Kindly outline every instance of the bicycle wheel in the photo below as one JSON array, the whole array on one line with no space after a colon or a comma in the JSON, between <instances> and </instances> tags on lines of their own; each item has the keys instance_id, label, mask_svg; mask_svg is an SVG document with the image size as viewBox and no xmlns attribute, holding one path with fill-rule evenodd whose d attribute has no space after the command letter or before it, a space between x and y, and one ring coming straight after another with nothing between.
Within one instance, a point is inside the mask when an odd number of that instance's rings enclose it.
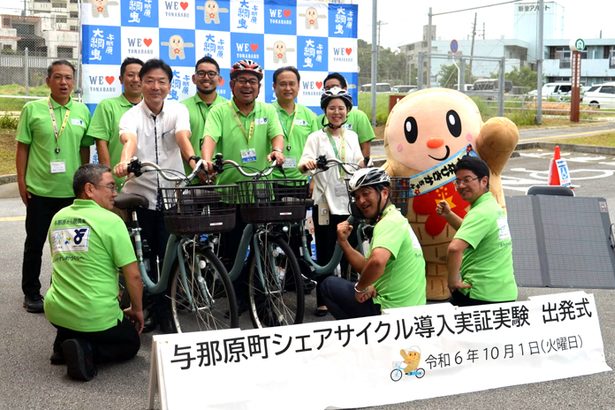
<instances>
[{"instance_id":1,"label":"bicycle wheel","mask_svg":"<svg viewBox=\"0 0 615 410\"><path fill-rule=\"evenodd\" d=\"M235 293L227 272L223 265L210 249L197 250L192 254L187 255L185 262L186 275L184 279L176 263L176 265L170 293L172 316L178 332L186 332L223 329L238 327L238 313Z\"/></svg>"},{"instance_id":2,"label":"bicycle wheel","mask_svg":"<svg viewBox=\"0 0 615 410\"><path fill-rule=\"evenodd\" d=\"M398 369L393 369L390 374L390 377L392 381L396 382L402 379L403 374L402 370Z\"/></svg>"},{"instance_id":3,"label":"bicycle wheel","mask_svg":"<svg viewBox=\"0 0 615 410\"><path fill-rule=\"evenodd\" d=\"M277 326L300 323L303 321L304 309L304 299L303 282L297 260L286 241L275 235L264 233L258 234L257 241L259 249L253 250L248 277L249 291L250 313L253 324L257 328ZM261 269L256 268L259 262Z\"/></svg>"}]
</instances>

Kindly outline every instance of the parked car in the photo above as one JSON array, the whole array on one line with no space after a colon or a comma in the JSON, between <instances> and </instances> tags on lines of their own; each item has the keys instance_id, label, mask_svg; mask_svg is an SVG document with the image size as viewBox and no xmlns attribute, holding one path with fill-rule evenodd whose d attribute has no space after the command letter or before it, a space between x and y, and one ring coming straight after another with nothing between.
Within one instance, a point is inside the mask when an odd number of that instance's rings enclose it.
<instances>
[{"instance_id":1,"label":"parked car","mask_svg":"<svg viewBox=\"0 0 615 410\"><path fill-rule=\"evenodd\" d=\"M400 93L404 94L409 93L419 88L415 85L396 85L398 86L393 86L391 91L394 93Z\"/></svg>"},{"instance_id":2,"label":"parked car","mask_svg":"<svg viewBox=\"0 0 615 410\"><path fill-rule=\"evenodd\" d=\"M583 102L593 107L600 108L615 108L615 82L607 82L602 84L593 86L587 91L585 93L583 97Z\"/></svg>"},{"instance_id":3,"label":"parked car","mask_svg":"<svg viewBox=\"0 0 615 410\"><path fill-rule=\"evenodd\" d=\"M376 92L379 93L387 92L391 92L391 85L388 83L376 83ZM371 83L367 83L369 84L365 84L361 85L360 91L363 92L371 92Z\"/></svg>"},{"instance_id":4,"label":"parked car","mask_svg":"<svg viewBox=\"0 0 615 410\"><path fill-rule=\"evenodd\" d=\"M572 86L571 82L555 82L544 84L542 88L542 99L554 98L560 100L564 100L570 97ZM536 98L537 96L537 90L532 90L527 94L531 97Z\"/></svg>"}]
</instances>

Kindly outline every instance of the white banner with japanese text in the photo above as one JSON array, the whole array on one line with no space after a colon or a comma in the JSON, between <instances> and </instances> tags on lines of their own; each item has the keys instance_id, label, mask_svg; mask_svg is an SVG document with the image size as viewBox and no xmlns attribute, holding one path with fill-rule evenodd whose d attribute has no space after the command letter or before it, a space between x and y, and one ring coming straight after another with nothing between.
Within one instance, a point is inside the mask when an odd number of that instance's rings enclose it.
<instances>
[{"instance_id":1,"label":"white banner with japanese text","mask_svg":"<svg viewBox=\"0 0 615 410\"><path fill-rule=\"evenodd\" d=\"M612 370L606 365L598 314L593 296L582 291L534 297L527 301L462 308L456 308L447 303L391 310L380 316L349 320L320 322L266 329L217 331L154 336L151 377L157 382L163 408L178 409L208 408L223 409L303 409L348 408L381 405L591 374ZM312 394L297 394L304 386L312 386L316 381L319 389Z\"/></svg>"}]
</instances>

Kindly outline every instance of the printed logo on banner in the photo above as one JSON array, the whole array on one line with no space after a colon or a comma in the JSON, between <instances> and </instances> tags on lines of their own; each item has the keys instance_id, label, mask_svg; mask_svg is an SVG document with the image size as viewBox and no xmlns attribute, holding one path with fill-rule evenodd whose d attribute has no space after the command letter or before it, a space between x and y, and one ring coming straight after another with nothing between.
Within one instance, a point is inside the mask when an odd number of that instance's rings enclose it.
<instances>
[{"instance_id":1,"label":"printed logo on banner","mask_svg":"<svg viewBox=\"0 0 615 410\"><path fill-rule=\"evenodd\" d=\"M193 83L191 77L193 73L193 68L191 69L187 67L172 67L173 77L171 81L171 89L166 99L169 100L180 101L185 99L192 95L196 92L196 88Z\"/></svg>"},{"instance_id":2,"label":"printed logo on banner","mask_svg":"<svg viewBox=\"0 0 615 410\"><path fill-rule=\"evenodd\" d=\"M228 99L232 98L230 87L230 69L226 68L221 68L219 78L217 89L217 93L223 97Z\"/></svg>"},{"instance_id":3,"label":"printed logo on banner","mask_svg":"<svg viewBox=\"0 0 615 410\"><path fill-rule=\"evenodd\" d=\"M328 71L302 71L301 74L300 86L298 100L304 105L312 107L317 107L320 111L320 100L321 96L324 91L324 85L323 80L328 75Z\"/></svg>"},{"instance_id":4,"label":"printed logo on banner","mask_svg":"<svg viewBox=\"0 0 615 410\"><path fill-rule=\"evenodd\" d=\"M338 71L353 72L358 70L358 56L357 43L354 39L336 38L331 38L328 43L329 47L329 65L335 65Z\"/></svg>"},{"instance_id":5,"label":"printed logo on banner","mask_svg":"<svg viewBox=\"0 0 615 410\"><path fill-rule=\"evenodd\" d=\"M296 36L271 35L267 34L264 37L266 54L265 63L267 67L276 69L280 67L289 65L296 66L297 62L297 55Z\"/></svg>"},{"instance_id":6,"label":"printed logo on banner","mask_svg":"<svg viewBox=\"0 0 615 410\"><path fill-rule=\"evenodd\" d=\"M121 26L158 27L158 18L159 6L151 0L131 0L129 1L121 1Z\"/></svg>"},{"instance_id":7,"label":"printed logo on banner","mask_svg":"<svg viewBox=\"0 0 615 410\"><path fill-rule=\"evenodd\" d=\"M108 23L103 20L115 21L119 21L120 13L120 5L119 0L83 0L82 2L85 11L81 16L81 24L97 24Z\"/></svg>"},{"instance_id":8,"label":"printed logo on banner","mask_svg":"<svg viewBox=\"0 0 615 410\"><path fill-rule=\"evenodd\" d=\"M216 30L228 32L230 29L229 0L223 0L219 1L211 0L197 0L196 2L195 25L197 29Z\"/></svg>"},{"instance_id":9,"label":"printed logo on banner","mask_svg":"<svg viewBox=\"0 0 615 410\"><path fill-rule=\"evenodd\" d=\"M104 99L115 97L122 92L122 86L119 80L119 68L115 65L95 65L88 72L84 74L82 78L83 84L84 100L97 103Z\"/></svg>"},{"instance_id":10,"label":"printed logo on banner","mask_svg":"<svg viewBox=\"0 0 615 410\"><path fill-rule=\"evenodd\" d=\"M297 56L297 66L300 70L304 69L318 71L329 71L328 56L328 47L327 38L323 37L307 37L297 36L297 43L298 47Z\"/></svg>"},{"instance_id":11,"label":"printed logo on banner","mask_svg":"<svg viewBox=\"0 0 615 410\"><path fill-rule=\"evenodd\" d=\"M196 40L195 49L197 60L204 56L209 56L215 59L221 67L230 67L230 49L231 51L230 33L226 32L222 32L201 30L197 30L195 36Z\"/></svg>"},{"instance_id":12,"label":"printed logo on banner","mask_svg":"<svg viewBox=\"0 0 615 410\"><path fill-rule=\"evenodd\" d=\"M289 1L288 4L281 5L276 3L269 3L265 5L265 33L270 34L285 34L294 35L296 34L297 8L293 1Z\"/></svg>"},{"instance_id":13,"label":"printed logo on banner","mask_svg":"<svg viewBox=\"0 0 615 410\"><path fill-rule=\"evenodd\" d=\"M239 0L231 2L230 17L230 30L235 31L253 33L263 33L264 29L264 1L260 0Z\"/></svg>"},{"instance_id":14,"label":"printed logo on banner","mask_svg":"<svg viewBox=\"0 0 615 410\"><path fill-rule=\"evenodd\" d=\"M358 72L349 72L337 71L342 75L343 75L346 80L348 88L347 91L351 96L353 101L353 105L358 108L358 92L359 88L358 83Z\"/></svg>"},{"instance_id":15,"label":"printed logo on banner","mask_svg":"<svg viewBox=\"0 0 615 410\"><path fill-rule=\"evenodd\" d=\"M157 58L159 54L159 30L154 28L121 27L121 55L122 61L127 57L133 57L142 59L144 61L153 58Z\"/></svg>"},{"instance_id":16,"label":"printed logo on banner","mask_svg":"<svg viewBox=\"0 0 615 410\"><path fill-rule=\"evenodd\" d=\"M336 37L357 38L357 5L343 5L332 5L329 9L329 37Z\"/></svg>"},{"instance_id":17,"label":"printed logo on banner","mask_svg":"<svg viewBox=\"0 0 615 410\"><path fill-rule=\"evenodd\" d=\"M296 26L298 35L313 36L320 36L327 37L328 33L328 7L326 3L316 3L312 1L304 1L306 0L297 2L297 22Z\"/></svg>"},{"instance_id":18,"label":"printed logo on banner","mask_svg":"<svg viewBox=\"0 0 615 410\"><path fill-rule=\"evenodd\" d=\"M159 24L160 28L171 28L194 29L195 25L195 9L194 0L185 1L183 0L160 0L159 19Z\"/></svg>"},{"instance_id":19,"label":"printed logo on banner","mask_svg":"<svg viewBox=\"0 0 615 410\"><path fill-rule=\"evenodd\" d=\"M232 46L231 53L231 65L238 60L249 59L256 61L259 65L264 66L264 35L260 34L236 33L231 32L231 42Z\"/></svg>"},{"instance_id":20,"label":"printed logo on banner","mask_svg":"<svg viewBox=\"0 0 615 410\"><path fill-rule=\"evenodd\" d=\"M107 65L120 64L121 46L120 42L121 38L120 31L120 27L102 26L83 26L82 32L83 44L83 64L103 64Z\"/></svg>"},{"instance_id":21,"label":"printed logo on banner","mask_svg":"<svg viewBox=\"0 0 615 410\"><path fill-rule=\"evenodd\" d=\"M195 61L195 53L194 46L195 32L192 30L160 29L160 58L164 60L171 65L188 66L194 66Z\"/></svg>"}]
</instances>

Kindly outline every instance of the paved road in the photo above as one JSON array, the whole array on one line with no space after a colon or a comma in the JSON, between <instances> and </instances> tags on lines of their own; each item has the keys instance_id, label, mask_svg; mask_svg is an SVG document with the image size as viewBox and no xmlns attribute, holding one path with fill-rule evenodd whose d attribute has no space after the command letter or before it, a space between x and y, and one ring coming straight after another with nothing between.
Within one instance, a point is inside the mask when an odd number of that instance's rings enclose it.
<instances>
[{"instance_id":1,"label":"paved road","mask_svg":"<svg viewBox=\"0 0 615 410\"><path fill-rule=\"evenodd\" d=\"M151 335L142 336L143 346L136 359L124 364L101 368L98 377L92 382L86 384L73 382L65 377L65 367L50 366L48 361L55 332L42 315L27 314L21 306L22 300L20 285L21 256L24 238L23 217L25 210L18 197L15 184L0 186L0 332L3 338L0 353L0 409L143 409L146 403L151 341ZM466 409L499 408L556 409L580 407L594 409L615 409L615 373L608 372L589 376L528 385L510 387L481 392L378 407L384 409ZM610 205L615 208L615 155L580 154L564 151L563 156L567 158L578 195L606 197ZM529 150L510 160L503 175L506 195L523 195L527 186L546 180L549 159L552 153L548 150ZM615 364L615 290L588 290L595 295L599 310L607 363L613 368ZM519 291L521 301L532 295L566 291L561 289L524 288ZM318 381L309 386L297 386L298 401L302 394L314 394L318 387ZM49 283L49 254L45 249L42 283ZM250 324L244 314L241 324L242 328L249 328ZM316 321L309 309L305 320ZM349 386L354 390L360 395L360 386ZM307 307L315 306L311 298ZM203 385L203 394L207 394L207 387Z\"/></svg>"}]
</instances>

